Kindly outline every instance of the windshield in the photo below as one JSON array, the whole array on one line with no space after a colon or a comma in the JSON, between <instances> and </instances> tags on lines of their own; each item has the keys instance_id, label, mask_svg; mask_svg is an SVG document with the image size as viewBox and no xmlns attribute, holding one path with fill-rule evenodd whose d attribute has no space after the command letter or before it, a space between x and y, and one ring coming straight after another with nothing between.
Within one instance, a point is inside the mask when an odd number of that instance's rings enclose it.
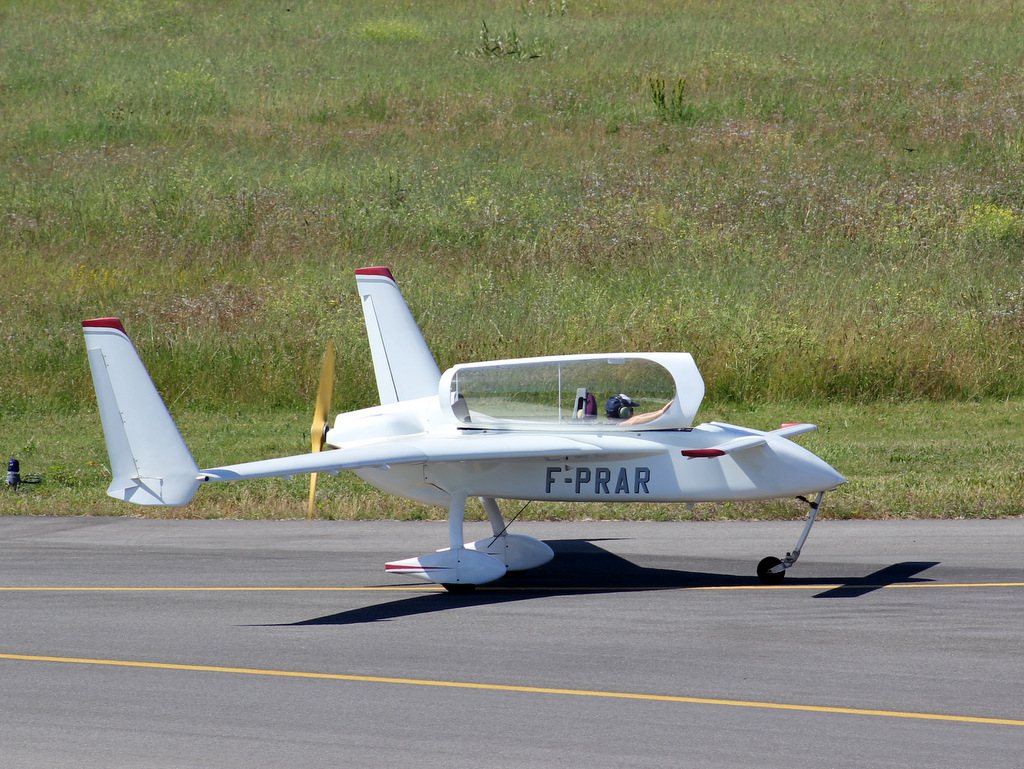
<instances>
[{"instance_id":1,"label":"windshield","mask_svg":"<svg viewBox=\"0 0 1024 769\"><path fill-rule=\"evenodd\" d=\"M629 425L630 421L664 410L675 397L675 382L671 373L662 365L645 357L608 357L598 358L571 357L497 362L456 367L450 379L449 400L459 421L479 424L516 422L589 425Z\"/></svg>"}]
</instances>

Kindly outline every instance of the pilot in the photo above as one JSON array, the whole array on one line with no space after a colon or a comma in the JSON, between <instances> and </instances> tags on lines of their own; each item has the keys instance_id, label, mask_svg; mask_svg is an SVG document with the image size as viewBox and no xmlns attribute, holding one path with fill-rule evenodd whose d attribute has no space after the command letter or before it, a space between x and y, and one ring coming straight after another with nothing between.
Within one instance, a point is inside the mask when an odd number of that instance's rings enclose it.
<instances>
[{"instance_id":1,"label":"pilot","mask_svg":"<svg viewBox=\"0 0 1024 769\"><path fill-rule=\"evenodd\" d=\"M606 414L610 419L623 420L617 423L621 426L633 426L648 423L662 416L669 408L674 400L670 399L665 405L654 411L635 414L635 410L639 404L627 395L621 393L610 398L606 404Z\"/></svg>"},{"instance_id":2,"label":"pilot","mask_svg":"<svg viewBox=\"0 0 1024 769\"><path fill-rule=\"evenodd\" d=\"M607 417L611 419L627 419L633 416L633 413L637 405L628 395L621 393L609 398L606 403L605 409Z\"/></svg>"},{"instance_id":3,"label":"pilot","mask_svg":"<svg viewBox=\"0 0 1024 769\"><path fill-rule=\"evenodd\" d=\"M630 426L642 424L653 421L664 414L672 404L674 398L668 401L663 407L655 411L636 414L624 420L620 425L625 426Z\"/></svg>"}]
</instances>

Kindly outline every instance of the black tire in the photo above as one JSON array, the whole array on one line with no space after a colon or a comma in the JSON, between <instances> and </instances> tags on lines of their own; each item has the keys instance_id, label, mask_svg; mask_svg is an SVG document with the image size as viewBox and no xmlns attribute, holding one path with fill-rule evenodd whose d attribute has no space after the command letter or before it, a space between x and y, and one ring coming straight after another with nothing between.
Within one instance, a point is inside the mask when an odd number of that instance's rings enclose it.
<instances>
[{"instance_id":1,"label":"black tire","mask_svg":"<svg viewBox=\"0 0 1024 769\"><path fill-rule=\"evenodd\" d=\"M475 590L476 586L475 584L467 583L442 583L442 585L448 593L457 594L466 594L471 593Z\"/></svg>"},{"instance_id":2,"label":"black tire","mask_svg":"<svg viewBox=\"0 0 1024 769\"><path fill-rule=\"evenodd\" d=\"M778 557L769 556L761 560L757 567L757 575L761 582L768 585L773 585L780 584L783 580L785 576L785 570L775 573L770 570L783 563Z\"/></svg>"}]
</instances>

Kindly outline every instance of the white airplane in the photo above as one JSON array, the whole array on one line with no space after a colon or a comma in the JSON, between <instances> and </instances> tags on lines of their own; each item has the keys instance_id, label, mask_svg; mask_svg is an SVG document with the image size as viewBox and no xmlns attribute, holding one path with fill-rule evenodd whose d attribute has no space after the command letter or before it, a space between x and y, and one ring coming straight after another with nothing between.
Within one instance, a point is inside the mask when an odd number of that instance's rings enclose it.
<instances>
[{"instance_id":1,"label":"white airplane","mask_svg":"<svg viewBox=\"0 0 1024 769\"><path fill-rule=\"evenodd\" d=\"M846 481L834 468L788 438L817 429L813 424L789 424L767 432L717 422L692 426L705 386L689 353L613 353L511 359L457 365L441 373L390 271L380 266L356 270L381 405L338 415L332 428L327 421L333 364L331 347L324 364L313 424L311 453L204 469L198 467L121 323L113 317L82 322L111 468L110 496L141 505L178 506L188 503L203 483L311 473L310 511L318 473L351 470L373 486L406 499L449 508L449 547L431 553L385 564L387 572L439 583L455 593L546 563L555 555L546 542L510 532L496 500L699 503L798 497L809 504L809 514L795 548L783 558L767 557L756 568L763 582L778 583L799 556L825 494ZM480 498L493 535L467 544L463 534L465 507L470 497ZM598 414L598 394L606 406Z\"/></svg>"}]
</instances>

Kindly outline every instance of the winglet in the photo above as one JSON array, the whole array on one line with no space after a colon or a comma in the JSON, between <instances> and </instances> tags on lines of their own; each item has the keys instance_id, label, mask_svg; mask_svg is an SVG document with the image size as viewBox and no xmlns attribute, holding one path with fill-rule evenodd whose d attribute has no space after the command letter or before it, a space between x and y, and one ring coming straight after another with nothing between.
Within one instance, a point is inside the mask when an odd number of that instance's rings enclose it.
<instances>
[{"instance_id":1,"label":"winglet","mask_svg":"<svg viewBox=\"0 0 1024 769\"><path fill-rule=\"evenodd\" d=\"M437 395L440 378L440 371L389 269L384 266L356 269L357 284L362 303L381 404Z\"/></svg>"},{"instance_id":2,"label":"winglet","mask_svg":"<svg viewBox=\"0 0 1024 769\"><path fill-rule=\"evenodd\" d=\"M749 435L736 438L709 448L685 449L681 451L682 455L690 459L699 458L712 458L760 447L766 445L768 439L763 435Z\"/></svg>"},{"instance_id":3,"label":"winglet","mask_svg":"<svg viewBox=\"0 0 1024 769\"><path fill-rule=\"evenodd\" d=\"M114 317L82 321L86 345L113 477L107 492L109 496L142 505L179 506L190 501L198 487L198 468L165 405L119 320Z\"/></svg>"},{"instance_id":4,"label":"winglet","mask_svg":"<svg viewBox=\"0 0 1024 769\"><path fill-rule=\"evenodd\" d=\"M818 426L807 423L788 423L775 430L764 433L755 433L738 437L717 445L705 448L685 449L681 451L682 455L688 459L721 457L730 454L765 446L770 438L779 437L786 438L816 430ZM716 422L712 424L720 426L727 426Z\"/></svg>"},{"instance_id":5,"label":"winglet","mask_svg":"<svg viewBox=\"0 0 1024 769\"><path fill-rule=\"evenodd\" d=\"M817 425L808 423L786 423L779 428L768 433L773 436L790 437L818 430Z\"/></svg>"}]
</instances>

